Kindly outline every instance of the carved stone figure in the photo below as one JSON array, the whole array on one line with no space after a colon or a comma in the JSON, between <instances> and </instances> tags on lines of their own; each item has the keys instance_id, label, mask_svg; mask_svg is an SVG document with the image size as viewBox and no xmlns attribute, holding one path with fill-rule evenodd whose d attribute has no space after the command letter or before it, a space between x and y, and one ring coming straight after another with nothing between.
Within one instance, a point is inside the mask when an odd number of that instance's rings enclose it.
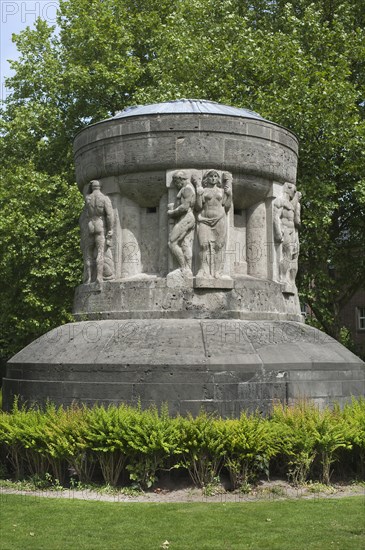
<instances>
[{"instance_id":1,"label":"carved stone figure","mask_svg":"<svg viewBox=\"0 0 365 550\"><path fill-rule=\"evenodd\" d=\"M112 205L110 199L101 192L99 180L90 181L91 193L85 197L85 208L80 220L82 231L82 236L85 262L84 281L87 284L95 281L100 283L106 280L110 280L114 279L114 266L111 249L113 231L114 215Z\"/></svg>"},{"instance_id":2,"label":"carved stone figure","mask_svg":"<svg viewBox=\"0 0 365 550\"><path fill-rule=\"evenodd\" d=\"M295 284L295 279L297 274L298 268L299 244L298 229L300 225L300 205L301 193L297 192L295 184L286 181L283 187L283 196L276 199L274 203L274 240L280 246L279 251L279 280L285 285L283 291L290 294L294 294L296 289Z\"/></svg>"},{"instance_id":3,"label":"carved stone figure","mask_svg":"<svg viewBox=\"0 0 365 550\"><path fill-rule=\"evenodd\" d=\"M199 269L196 277L209 278L221 278L224 265L224 257L227 235L227 215L232 203L232 175L225 171L222 176L222 182L219 173L215 170L209 170L204 175L201 183L196 181L196 187L197 233L199 249Z\"/></svg>"},{"instance_id":4,"label":"carved stone figure","mask_svg":"<svg viewBox=\"0 0 365 550\"><path fill-rule=\"evenodd\" d=\"M192 274L192 250L193 236L195 224L194 208L196 197L195 189L185 171L177 171L172 178L172 182L178 190L176 205L172 204L168 204L168 216L177 220L170 233L168 245L171 252L177 260L180 269L188 274Z\"/></svg>"}]
</instances>

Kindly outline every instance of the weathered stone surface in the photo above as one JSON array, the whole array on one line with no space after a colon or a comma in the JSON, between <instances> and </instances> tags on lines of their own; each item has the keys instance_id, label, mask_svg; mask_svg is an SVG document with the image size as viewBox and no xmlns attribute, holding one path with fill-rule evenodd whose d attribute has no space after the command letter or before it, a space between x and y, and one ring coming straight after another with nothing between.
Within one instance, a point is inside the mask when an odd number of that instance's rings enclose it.
<instances>
[{"instance_id":1,"label":"weathered stone surface","mask_svg":"<svg viewBox=\"0 0 365 550\"><path fill-rule=\"evenodd\" d=\"M80 217L81 235L81 245L84 257L84 283L89 284L93 282L101 283L106 280L113 280L115 276L114 260L111 251L111 246L113 234L114 218L114 214L111 202L109 198L100 191L100 181L94 180L90 182L90 193L85 196L85 207Z\"/></svg>"},{"instance_id":2,"label":"weathered stone surface","mask_svg":"<svg viewBox=\"0 0 365 550\"><path fill-rule=\"evenodd\" d=\"M192 279L180 273L172 272L166 278L160 277L132 278L128 280L107 282L102 285L92 284L78 286L75 293L74 314L77 319L135 319L158 318L184 318L188 317L201 318L273 319L301 321L298 296L291 296L288 301L281 291L281 284L271 281L265 281L246 276L234 279L235 288L230 278L214 279L206 279L203 283L203 288L199 288L199 278ZM211 282L211 288L205 288Z\"/></svg>"},{"instance_id":3,"label":"weathered stone surface","mask_svg":"<svg viewBox=\"0 0 365 550\"><path fill-rule=\"evenodd\" d=\"M201 182L197 179L196 192L196 203L195 207L198 213L197 218L197 239L199 251L198 256L198 271L196 275L196 280L200 279L200 284L196 286L202 287L204 279L220 279L224 276L225 260L225 254L227 239L227 216L232 204L232 176L229 172L224 172L221 177L217 170L210 170L205 173Z\"/></svg>"},{"instance_id":4,"label":"weathered stone surface","mask_svg":"<svg viewBox=\"0 0 365 550\"><path fill-rule=\"evenodd\" d=\"M5 407L10 407L13 395L18 394L26 401L44 402L49 398L58 404L71 402L136 403L140 398L142 405L168 403L171 412L199 411L201 406L229 416L245 408L267 412L275 400L285 401L307 397L321 404L365 393L364 363L335 341L317 330L300 323L259 321L178 319L170 320L151 320L119 321L107 320L76 323L65 325L41 337L10 359L7 376L4 382Z\"/></svg>"},{"instance_id":5,"label":"weathered stone surface","mask_svg":"<svg viewBox=\"0 0 365 550\"><path fill-rule=\"evenodd\" d=\"M278 254L278 267L279 279L283 284L283 292L296 295L296 290L295 281L298 269L299 243L298 229L300 225L300 202L301 194L296 191L296 186L292 183L287 182L284 184L282 196L277 198L274 202L274 238L279 249Z\"/></svg>"},{"instance_id":6,"label":"weathered stone surface","mask_svg":"<svg viewBox=\"0 0 365 550\"><path fill-rule=\"evenodd\" d=\"M172 184L176 187L178 191L175 202L168 203L168 209L167 213L170 219L175 220L175 224L171 225L168 244L170 250L172 254L177 261L179 269L192 277L193 242L195 223L194 208L196 201L196 192L193 183L185 171L178 171L172 177Z\"/></svg>"},{"instance_id":7,"label":"weathered stone surface","mask_svg":"<svg viewBox=\"0 0 365 550\"><path fill-rule=\"evenodd\" d=\"M91 179L100 179L110 175L115 176L137 172L147 172L150 176L150 181L154 182L154 172L160 170L177 170L194 166L199 169L219 168L234 173L246 173L267 178L267 189L271 180L295 182L298 148L298 142L295 136L287 130L271 122L263 120L257 121L235 117L195 113L184 115L176 113L161 115L153 114L121 119L111 119L91 126L76 137L74 149L77 181L82 189ZM156 192L163 192L156 181ZM144 194L143 184L139 193ZM250 193L256 194L253 186Z\"/></svg>"},{"instance_id":8,"label":"weathered stone surface","mask_svg":"<svg viewBox=\"0 0 365 550\"><path fill-rule=\"evenodd\" d=\"M298 248L293 252L293 239L288 224L297 222L290 219L294 203L286 191L295 187L298 145L296 137L288 131L249 111L200 100L182 100L127 110L106 121L88 127L76 137L74 147L77 178L81 190L86 194L90 178L98 177L103 185L103 191L110 199L116 219L113 231L113 243L104 258L112 261L112 278L118 281L159 277L168 279L170 288L189 287L187 276L194 276L193 288L231 291L232 299L240 275L248 275L261 280L281 282L281 293L295 297L286 307L278 307L277 319L288 313L300 316L300 311L295 284ZM82 238L87 273L90 262L90 232L83 231ZM210 295L206 293L204 309L211 309ZM170 275L177 269L184 271L186 276ZM99 252L94 263L101 263ZM297 240L297 223L293 230ZM94 280L86 276L86 283ZM131 317L135 310L130 306ZM128 298L129 307L133 302Z\"/></svg>"},{"instance_id":9,"label":"weathered stone surface","mask_svg":"<svg viewBox=\"0 0 365 550\"><path fill-rule=\"evenodd\" d=\"M200 277L198 273L194 280L194 288L199 289L209 288L212 289L233 289L234 285L234 281L230 277L226 277L222 276L216 278L208 277L203 274Z\"/></svg>"},{"instance_id":10,"label":"weathered stone surface","mask_svg":"<svg viewBox=\"0 0 365 550\"><path fill-rule=\"evenodd\" d=\"M85 197L85 208L80 220L86 279L75 291L74 311L75 323L62 326L36 340L9 361L4 386L4 406L10 410L14 396L19 394L22 401L44 403L49 399L57 404L141 402L143 406L167 402L171 412L198 414L201 407L224 416L239 415L243 410L268 412L276 400L289 403L306 396L321 406L338 401L341 405L353 395L364 395L364 363L328 336L303 324L295 281L299 248L300 196L295 187L298 139L289 131L249 111L198 100L184 100L128 109L109 120L90 126L77 135L74 145L77 182Z\"/></svg>"}]
</instances>

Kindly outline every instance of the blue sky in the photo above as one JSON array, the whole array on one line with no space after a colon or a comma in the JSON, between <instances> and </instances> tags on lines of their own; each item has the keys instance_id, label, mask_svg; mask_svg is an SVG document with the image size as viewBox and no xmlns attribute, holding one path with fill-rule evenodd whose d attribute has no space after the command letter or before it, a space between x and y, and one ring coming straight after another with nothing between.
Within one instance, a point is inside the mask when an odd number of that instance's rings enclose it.
<instances>
[{"instance_id":1,"label":"blue sky","mask_svg":"<svg viewBox=\"0 0 365 550\"><path fill-rule=\"evenodd\" d=\"M7 59L16 59L18 56L16 48L11 39L13 33L17 33L24 29L28 26L32 27L37 17L47 20L51 24L55 24L55 19L58 2L57 0L0 0L1 13L0 30L0 49L1 69L0 73L1 87L1 98L5 99L7 91L4 82L5 77L12 75Z\"/></svg>"}]
</instances>

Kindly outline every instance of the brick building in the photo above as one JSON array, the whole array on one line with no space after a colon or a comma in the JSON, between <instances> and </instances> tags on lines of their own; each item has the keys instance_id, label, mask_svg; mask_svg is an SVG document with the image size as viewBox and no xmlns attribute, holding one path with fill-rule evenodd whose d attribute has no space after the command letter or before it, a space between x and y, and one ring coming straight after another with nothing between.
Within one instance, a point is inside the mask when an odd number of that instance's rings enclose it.
<instances>
[{"instance_id":1,"label":"brick building","mask_svg":"<svg viewBox=\"0 0 365 550\"><path fill-rule=\"evenodd\" d=\"M341 324L349 330L356 347L355 351L360 357L365 358L365 287L355 293L340 313Z\"/></svg>"}]
</instances>

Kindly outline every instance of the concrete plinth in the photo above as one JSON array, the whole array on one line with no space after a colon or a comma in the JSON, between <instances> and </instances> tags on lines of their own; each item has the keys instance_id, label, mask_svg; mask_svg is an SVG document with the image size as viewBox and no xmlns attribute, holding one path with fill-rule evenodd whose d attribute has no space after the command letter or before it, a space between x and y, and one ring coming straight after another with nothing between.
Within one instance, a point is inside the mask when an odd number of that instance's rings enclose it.
<instances>
[{"instance_id":1,"label":"concrete plinth","mask_svg":"<svg viewBox=\"0 0 365 550\"><path fill-rule=\"evenodd\" d=\"M167 277L150 276L145 278L132 278L128 280L81 285L75 290L74 313L76 320L124 319L173 318L219 318L252 320L257 319L296 321L302 321L298 296L285 296L282 291L282 285L276 282L249 277L236 277L234 281L230 279L205 279L202 287L194 286L197 279L185 279L183 284L177 285L175 277L172 281ZM211 288L206 285L212 283Z\"/></svg>"},{"instance_id":2,"label":"concrete plinth","mask_svg":"<svg viewBox=\"0 0 365 550\"><path fill-rule=\"evenodd\" d=\"M12 358L9 363L7 377L4 381L5 408L9 410L14 395L20 395L22 401L44 403L49 399L58 405L68 405L72 403L140 403L144 407L149 405L167 403L171 413L198 413L202 407L208 411L215 411L224 416L238 415L242 409L267 412L275 401L288 403L301 398L309 398L320 406L338 402L342 404L354 396L365 395L364 363L337 342L318 330L296 322L264 321L175 319L82 321L65 325L41 337Z\"/></svg>"}]
</instances>

